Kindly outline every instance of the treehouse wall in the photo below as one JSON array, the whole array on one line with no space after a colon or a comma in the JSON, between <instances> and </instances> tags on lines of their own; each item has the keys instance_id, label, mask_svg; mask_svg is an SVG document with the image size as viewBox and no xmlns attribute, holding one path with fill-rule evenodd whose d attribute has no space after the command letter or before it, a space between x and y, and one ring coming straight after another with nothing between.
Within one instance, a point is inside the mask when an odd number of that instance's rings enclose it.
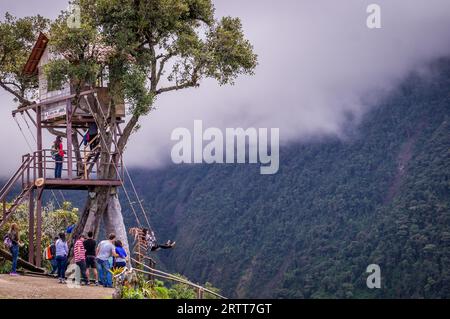
<instances>
[{"instance_id":1,"label":"treehouse wall","mask_svg":"<svg viewBox=\"0 0 450 319\"><path fill-rule=\"evenodd\" d=\"M63 84L61 90L48 91L48 80L45 74L45 65L49 63L50 55L49 50L47 46L40 60L38 65L39 87L39 98L41 102L47 100L69 95L70 93L70 87L69 83ZM61 100L61 102L53 103L45 106L42 111L42 121L46 121L50 119L57 118L66 115L66 102Z\"/></svg>"},{"instance_id":2,"label":"treehouse wall","mask_svg":"<svg viewBox=\"0 0 450 319\"><path fill-rule=\"evenodd\" d=\"M69 82L63 84L61 89L49 91L48 79L45 74L45 67L52 58L51 53L47 47L42 55L38 65L39 87L39 98L41 102L70 95L73 91ZM61 101L59 102L53 103L46 105L42 108L42 121L45 122L63 119L66 115L66 101ZM97 88L98 98L102 107L103 114L110 115L109 107L110 99L109 89L106 87ZM76 120L84 121L87 118L91 118L89 111L89 107L83 99L80 102L80 108L76 109L74 116ZM125 104L123 100L115 100L116 110L116 115L119 119L125 117ZM89 101L92 106L95 103L92 96ZM90 90L87 86L85 90Z\"/></svg>"}]
</instances>

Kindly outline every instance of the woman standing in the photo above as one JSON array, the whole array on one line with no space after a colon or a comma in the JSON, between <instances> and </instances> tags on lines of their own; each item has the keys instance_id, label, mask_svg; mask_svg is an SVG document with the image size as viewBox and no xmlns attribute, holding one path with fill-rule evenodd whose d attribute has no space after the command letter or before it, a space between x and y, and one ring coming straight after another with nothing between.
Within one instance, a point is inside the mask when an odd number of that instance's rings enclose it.
<instances>
[{"instance_id":1,"label":"woman standing","mask_svg":"<svg viewBox=\"0 0 450 319\"><path fill-rule=\"evenodd\" d=\"M15 223L14 222L11 226L7 236L9 239L11 244L10 249L9 247L12 257L12 268L10 274L12 276L18 276L17 272L17 264L19 252L20 236L19 228L17 224Z\"/></svg>"},{"instance_id":2,"label":"woman standing","mask_svg":"<svg viewBox=\"0 0 450 319\"><path fill-rule=\"evenodd\" d=\"M55 161L55 177L56 179L60 179L62 175L63 161L65 153L63 149L62 137L58 136L57 136L56 140L55 140L52 152L53 157Z\"/></svg>"},{"instance_id":3,"label":"woman standing","mask_svg":"<svg viewBox=\"0 0 450 319\"><path fill-rule=\"evenodd\" d=\"M59 281L59 283L66 283L65 279L65 275L67 262L68 251L68 246L66 240L65 234L60 232L59 237L59 238L56 242L55 247L56 245L56 254L57 270Z\"/></svg>"}]
</instances>

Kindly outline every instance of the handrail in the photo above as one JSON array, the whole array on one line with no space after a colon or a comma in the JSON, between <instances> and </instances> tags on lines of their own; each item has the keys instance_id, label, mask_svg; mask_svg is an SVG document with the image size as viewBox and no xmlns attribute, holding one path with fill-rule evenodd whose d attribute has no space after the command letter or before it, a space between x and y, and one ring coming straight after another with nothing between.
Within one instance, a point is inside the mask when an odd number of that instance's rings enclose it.
<instances>
[{"instance_id":1,"label":"handrail","mask_svg":"<svg viewBox=\"0 0 450 319\"><path fill-rule=\"evenodd\" d=\"M151 271L145 271L137 269L132 269L136 271L145 273L153 276L162 278L178 282L192 287L208 293L213 295L222 299L227 299L227 298L217 293L206 288L191 282L182 278L180 278L172 274L166 273L162 271L152 268L138 261L133 258L129 258L136 263L141 265L145 268L149 269Z\"/></svg>"},{"instance_id":2,"label":"handrail","mask_svg":"<svg viewBox=\"0 0 450 319\"><path fill-rule=\"evenodd\" d=\"M0 192L0 202L4 200L9 193L15 182L22 176L24 172L30 165L34 157L28 154L29 156L24 160L19 168L15 173L8 181L5 185Z\"/></svg>"},{"instance_id":3,"label":"handrail","mask_svg":"<svg viewBox=\"0 0 450 319\"><path fill-rule=\"evenodd\" d=\"M25 107L19 108L15 110L12 113L14 117L17 113L23 113L23 112L28 110L37 108L38 106L42 106L55 103L75 98L78 94L73 94L65 96L64 96L52 99L48 99L41 102L32 104ZM94 93L98 90L94 89L93 89L91 90L85 91L80 93L79 96L90 95L88 94Z\"/></svg>"},{"instance_id":4,"label":"handrail","mask_svg":"<svg viewBox=\"0 0 450 319\"><path fill-rule=\"evenodd\" d=\"M112 158L112 161L105 161L100 158L96 158L96 154L102 149L98 146L93 149L94 150L84 149L80 150L81 157L79 159L76 157L75 150L70 151L64 149L65 155L62 161L63 163L63 172L68 172L68 157L72 155L72 171L77 173L71 178L89 180L89 175L98 173L98 169L99 165L116 165L120 170L118 177L113 177L109 180L120 180L119 176L123 174L123 164L121 160L117 163L114 162L117 154L116 152L109 153ZM41 149L43 150L33 152L35 159L31 166L32 169L38 169L38 166L42 168L42 177L46 177L54 168L54 164L55 162L51 154L52 149ZM92 159L96 159L93 162ZM94 176L93 180L96 180Z\"/></svg>"}]
</instances>

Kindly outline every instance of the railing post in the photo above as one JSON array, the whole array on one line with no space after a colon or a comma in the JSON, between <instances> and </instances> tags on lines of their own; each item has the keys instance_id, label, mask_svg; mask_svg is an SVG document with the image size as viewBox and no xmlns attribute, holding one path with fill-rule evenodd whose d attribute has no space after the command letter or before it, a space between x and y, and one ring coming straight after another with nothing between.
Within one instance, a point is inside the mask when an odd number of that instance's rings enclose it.
<instances>
[{"instance_id":1,"label":"railing post","mask_svg":"<svg viewBox=\"0 0 450 319\"><path fill-rule=\"evenodd\" d=\"M29 186L30 182L30 168L32 160L31 156L32 155L28 154L27 159L27 182L26 180L27 187Z\"/></svg>"},{"instance_id":2,"label":"railing post","mask_svg":"<svg viewBox=\"0 0 450 319\"><path fill-rule=\"evenodd\" d=\"M29 227L28 231L29 243L29 252L28 259L29 263L34 264L34 229L35 225L34 218L34 190L33 188L30 192L29 199Z\"/></svg>"},{"instance_id":3,"label":"railing post","mask_svg":"<svg viewBox=\"0 0 450 319\"><path fill-rule=\"evenodd\" d=\"M37 157L36 151L33 155L33 181L37 180L36 179L36 155Z\"/></svg>"},{"instance_id":4,"label":"railing post","mask_svg":"<svg viewBox=\"0 0 450 319\"><path fill-rule=\"evenodd\" d=\"M36 251L35 257L36 265L37 267L41 267L41 261L42 249L41 244L42 230L42 196L43 190L41 187L37 192L37 199L36 220L36 248L35 253Z\"/></svg>"},{"instance_id":5,"label":"railing post","mask_svg":"<svg viewBox=\"0 0 450 319\"><path fill-rule=\"evenodd\" d=\"M3 201L3 206L2 204L3 208L3 220L5 220L6 216L6 198L4 198Z\"/></svg>"},{"instance_id":6,"label":"railing post","mask_svg":"<svg viewBox=\"0 0 450 319\"><path fill-rule=\"evenodd\" d=\"M43 165L44 169L44 173L43 177L46 178L47 176L47 167L48 163L47 162L47 152L43 150L42 153L43 151L43 161L44 161Z\"/></svg>"},{"instance_id":7,"label":"railing post","mask_svg":"<svg viewBox=\"0 0 450 319\"><path fill-rule=\"evenodd\" d=\"M38 106L36 111L37 113L36 117L37 119L37 142L38 162L38 178L42 178L43 177L42 154L42 107Z\"/></svg>"},{"instance_id":8,"label":"railing post","mask_svg":"<svg viewBox=\"0 0 450 319\"><path fill-rule=\"evenodd\" d=\"M68 177L71 181L73 172L72 171L72 104L70 99L67 100L66 109L66 119L67 125L66 129L67 147L68 173Z\"/></svg>"},{"instance_id":9,"label":"railing post","mask_svg":"<svg viewBox=\"0 0 450 319\"><path fill-rule=\"evenodd\" d=\"M197 299L203 299L203 290L202 288L198 288L197 291Z\"/></svg>"}]
</instances>

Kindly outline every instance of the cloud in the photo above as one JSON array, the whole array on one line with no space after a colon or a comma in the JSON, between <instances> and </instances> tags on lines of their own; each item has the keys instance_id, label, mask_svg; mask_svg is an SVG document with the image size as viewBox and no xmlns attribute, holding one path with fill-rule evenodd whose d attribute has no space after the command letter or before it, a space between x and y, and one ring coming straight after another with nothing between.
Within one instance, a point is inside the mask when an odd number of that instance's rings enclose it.
<instances>
[{"instance_id":1,"label":"cloud","mask_svg":"<svg viewBox=\"0 0 450 319\"><path fill-rule=\"evenodd\" d=\"M202 119L205 126L223 127L280 127L282 143L321 135L342 135L342 129L349 117L361 118L375 100L384 96L410 71L422 67L435 58L450 55L450 2L446 0L370 0L285 0L281 1L265 0L228 0L215 2L218 15L229 15L241 17L246 35L254 45L260 62L254 77L240 78L234 87L220 87L211 81L205 81L200 88L171 93L159 98L156 111L141 121L142 128L132 139L126 154L128 166L158 167L169 162L171 145L170 136L173 129L180 127L192 128L194 119ZM11 118L5 114L8 99L1 95L1 133L5 133L5 127L16 136L12 140L0 139L2 150L12 142L15 146L5 161L4 170L9 170L17 158L10 158L17 148L26 151L18 131L11 127ZM382 11L382 29L371 30L366 27L366 7L372 3L380 4ZM17 13L34 1L22 1ZM36 6L35 12L45 13L44 6Z\"/></svg>"}]
</instances>

